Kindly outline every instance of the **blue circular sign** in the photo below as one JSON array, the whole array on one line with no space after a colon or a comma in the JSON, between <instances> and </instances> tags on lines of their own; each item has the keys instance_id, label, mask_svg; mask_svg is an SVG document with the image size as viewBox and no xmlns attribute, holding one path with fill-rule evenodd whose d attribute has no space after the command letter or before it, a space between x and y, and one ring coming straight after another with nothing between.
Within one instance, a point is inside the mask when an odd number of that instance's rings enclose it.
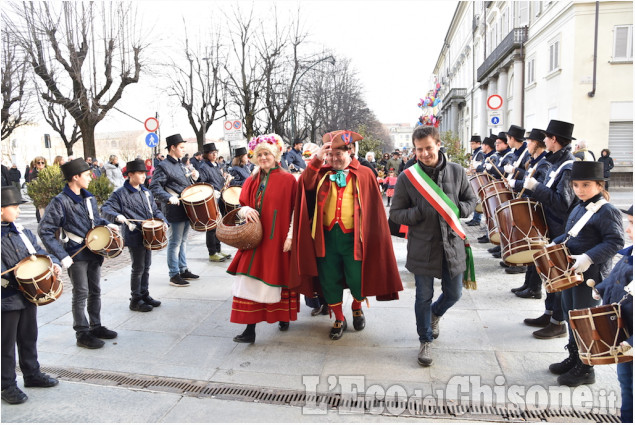
<instances>
[{"instance_id":1,"label":"blue circular sign","mask_svg":"<svg viewBox=\"0 0 635 425\"><path fill-rule=\"evenodd\" d=\"M157 134L155 133L148 133L145 139L145 142L148 147L152 148L156 147L159 143L159 138Z\"/></svg>"},{"instance_id":2,"label":"blue circular sign","mask_svg":"<svg viewBox=\"0 0 635 425\"><path fill-rule=\"evenodd\" d=\"M496 125L500 122L500 118L496 116L495 116L491 118L491 123L495 125Z\"/></svg>"}]
</instances>

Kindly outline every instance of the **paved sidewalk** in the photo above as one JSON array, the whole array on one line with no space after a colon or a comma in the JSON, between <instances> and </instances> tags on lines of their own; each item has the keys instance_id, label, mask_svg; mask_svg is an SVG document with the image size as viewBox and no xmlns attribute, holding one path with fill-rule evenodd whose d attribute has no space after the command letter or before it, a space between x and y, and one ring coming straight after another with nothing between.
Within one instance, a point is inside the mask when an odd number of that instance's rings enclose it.
<instances>
[{"instance_id":1,"label":"paved sidewalk","mask_svg":"<svg viewBox=\"0 0 635 425\"><path fill-rule=\"evenodd\" d=\"M561 405L577 408L596 407L599 413L616 414L612 407L621 405L615 365L596 367L596 384L570 391L557 385L556 376L547 372L549 363L564 359L566 339L536 340L530 333L536 329L522 325L523 318L540 316L544 309L543 300L519 299L508 290L522 284L524 275L507 275L485 249L491 246L475 243L484 230L468 226L475 255L478 291L463 291L463 297L440 321L440 336L432 345L433 365L426 369L417 364L418 341L414 313L414 278L405 268L406 241L392 238L405 289L397 302L371 302L365 310L367 325L363 332L347 331L339 342L327 339L332 320L326 316L312 317L304 303L297 322L292 322L288 332L280 332L275 324L258 324L256 344L235 344L231 338L242 331L242 326L230 323L232 277L224 272L228 264L208 262L204 234L193 232L188 245L188 267L202 277L185 289L168 286L166 250L154 253L150 279L151 295L164 303L149 314L129 311L129 264L126 250L118 260L118 267L105 267L102 274L102 323L120 334L97 351L77 348L72 327L70 284L65 277L65 292L57 302L39 308L39 361L46 370L64 371L59 386L51 389L23 388L30 398L27 404L12 406L2 402L2 422L348 422L422 421L384 409L378 414L347 413L333 409L304 409L289 403L278 404L261 399L253 403L239 398L197 395L164 386L138 389L132 381L115 384L109 374L211 386L232 386L276 394L289 390L304 393L307 381L309 391L349 394L344 377L357 383L357 391L439 397L438 402L454 406L460 403L510 405L509 395L519 395L515 402L537 397L537 407L559 408L559 403L547 393L555 388L563 392ZM426 420L504 420L499 414L461 415L432 415ZM632 192L614 192L613 202L621 208L632 204ZM346 294L345 311L351 323L350 294ZM65 372L78 372L79 379ZM82 374L93 378L80 379Z\"/></svg>"}]
</instances>

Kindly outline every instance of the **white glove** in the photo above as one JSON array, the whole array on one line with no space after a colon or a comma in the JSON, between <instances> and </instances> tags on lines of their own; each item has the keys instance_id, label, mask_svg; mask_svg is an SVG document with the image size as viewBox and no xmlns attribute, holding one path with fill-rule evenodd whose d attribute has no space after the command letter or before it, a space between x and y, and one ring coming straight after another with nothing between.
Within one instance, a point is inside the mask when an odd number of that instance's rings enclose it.
<instances>
[{"instance_id":1,"label":"white glove","mask_svg":"<svg viewBox=\"0 0 635 425\"><path fill-rule=\"evenodd\" d=\"M194 180L198 180L199 178L199 172L195 169L194 168L191 172L192 179Z\"/></svg>"},{"instance_id":2,"label":"white glove","mask_svg":"<svg viewBox=\"0 0 635 425\"><path fill-rule=\"evenodd\" d=\"M546 248L548 248L556 245L556 243L554 242L550 242L547 246L546 244Z\"/></svg>"},{"instance_id":3,"label":"white glove","mask_svg":"<svg viewBox=\"0 0 635 425\"><path fill-rule=\"evenodd\" d=\"M517 180L508 178L507 180L509 185L509 187L513 188L514 186L515 188L516 181Z\"/></svg>"},{"instance_id":4,"label":"white glove","mask_svg":"<svg viewBox=\"0 0 635 425\"><path fill-rule=\"evenodd\" d=\"M219 199L221 196L221 192L216 190L215 189L214 194L215 199Z\"/></svg>"},{"instance_id":5,"label":"white glove","mask_svg":"<svg viewBox=\"0 0 635 425\"><path fill-rule=\"evenodd\" d=\"M571 255L571 257L575 262L571 268L572 272L583 273L588 270L593 263L590 257L586 254L582 254L580 255Z\"/></svg>"},{"instance_id":6,"label":"white glove","mask_svg":"<svg viewBox=\"0 0 635 425\"><path fill-rule=\"evenodd\" d=\"M504 171L509 174L513 173L514 169L515 168L511 165L507 164L504 167Z\"/></svg>"},{"instance_id":7,"label":"white glove","mask_svg":"<svg viewBox=\"0 0 635 425\"><path fill-rule=\"evenodd\" d=\"M485 163L485 167L488 171L492 169L492 165L491 163L487 163L486 165Z\"/></svg>"},{"instance_id":8,"label":"white glove","mask_svg":"<svg viewBox=\"0 0 635 425\"><path fill-rule=\"evenodd\" d=\"M171 196L168 201L171 205L178 205L179 203L178 197L174 196Z\"/></svg>"},{"instance_id":9,"label":"white glove","mask_svg":"<svg viewBox=\"0 0 635 425\"><path fill-rule=\"evenodd\" d=\"M119 223L126 223L127 221L127 219L121 214L120 214L116 217L115 221Z\"/></svg>"},{"instance_id":10,"label":"white glove","mask_svg":"<svg viewBox=\"0 0 635 425\"><path fill-rule=\"evenodd\" d=\"M610 354L613 355L619 354L624 353L622 354L630 355L629 353L632 349L632 347L626 341L622 341L618 346L610 348Z\"/></svg>"},{"instance_id":11,"label":"white glove","mask_svg":"<svg viewBox=\"0 0 635 425\"><path fill-rule=\"evenodd\" d=\"M523 183L523 187L529 190L534 191L538 185L539 183L535 178L532 177L526 178Z\"/></svg>"},{"instance_id":12,"label":"white glove","mask_svg":"<svg viewBox=\"0 0 635 425\"><path fill-rule=\"evenodd\" d=\"M133 232L136 228L136 224L127 220L126 219L126 224L130 232Z\"/></svg>"},{"instance_id":13,"label":"white glove","mask_svg":"<svg viewBox=\"0 0 635 425\"><path fill-rule=\"evenodd\" d=\"M119 231L120 229L121 228L117 225L113 223L109 223L108 225L107 223L107 227L108 227L114 230Z\"/></svg>"},{"instance_id":14,"label":"white glove","mask_svg":"<svg viewBox=\"0 0 635 425\"><path fill-rule=\"evenodd\" d=\"M64 257L66 258L61 259L61 263L63 267L67 269L73 264L73 259L69 256Z\"/></svg>"}]
</instances>

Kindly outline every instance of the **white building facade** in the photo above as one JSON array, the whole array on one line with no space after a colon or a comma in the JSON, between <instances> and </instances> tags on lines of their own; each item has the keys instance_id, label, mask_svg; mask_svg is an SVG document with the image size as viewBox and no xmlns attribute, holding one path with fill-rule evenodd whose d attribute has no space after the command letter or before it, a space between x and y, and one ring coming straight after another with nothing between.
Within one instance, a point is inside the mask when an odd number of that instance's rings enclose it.
<instances>
[{"instance_id":1,"label":"white building facade","mask_svg":"<svg viewBox=\"0 0 635 425\"><path fill-rule=\"evenodd\" d=\"M574 137L585 140L597 158L604 147L610 149L616 166L615 171L632 180L633 152L633 33L633 2L617 1L477 1L471 2L463 1L458 4L433 73L441 84L441 131L451 131L458 135L466 148L471 134L485 135L507 130L511 124L520 125L528 131L532 128L545 128L551 118L575 123ZM502 106L495 111L487 107L487 99L498 94L503 100Z\"/></svg>"}]
</instances>

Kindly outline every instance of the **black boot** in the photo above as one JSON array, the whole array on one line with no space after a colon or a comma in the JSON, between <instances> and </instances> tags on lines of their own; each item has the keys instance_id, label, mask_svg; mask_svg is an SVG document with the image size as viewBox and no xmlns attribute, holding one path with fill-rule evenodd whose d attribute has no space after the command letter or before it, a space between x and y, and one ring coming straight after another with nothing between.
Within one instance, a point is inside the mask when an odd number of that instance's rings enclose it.
<instances>
[{"instance_id":1,"label":"black boot","mask_svg":"<svg viewBox=\"0 0 635 425\"><path fill-rule=\"evenodd\" d=\"M144 295L143 294L142 298L145 303L150 305L153 307L158 307L161 305L161 301L155 299L150 296L149 293Z\"/></svg>"},{"instance_id":2,"label":"black boot","mask_svg":"<svg viewBox=\"0 0 635 425\"><path fill-rule=\"evenodd\" d=\"M287 331L289 328L289 322L281 321L279 323L279 330L282 331Z\"/></svg>"},{"instance_id":3,"label":"black boot","mask_svg":"<svg viewBox=\"0 0 635 425\"><path fill-rule=\"evenodd\" d=\"M558 363L551 364L549 367L549 371L557 375L561 375L566 373L575 367L579 360L578 349L577 345L573 342L569 342L565 347L569 352L569 357L563 361Z\"/></svg>"},{"instance_id":4,"label":"black boot","mask_svg":"<svg viewBox=\"0 0 635 425\"><path fill-rule=\"evenodd\" d=\"M152 306L148 304L141 298L134 297L130 299L129 309L133 311L142 312L148 312L153 310L153 306Z\"/></svg>"},{"instance_id":5,"label":"black boot","mask_svg":"<svg viewBox=\"0 0 635 425\"><path fill-rule=\"evenodd\" d=\"M254 343L255 341L255 330L256 324L249 324L246 328L243 333L233 338L234 343L235 342L242 343Z\"/></svg>"},{"instance_id":6,"label":"black boot","mask_svg":"<svg viewBox=\"0 0 635 425\"><path fill-rule=\"evenodd\" d=\"M550 314L544 313L544 314L537 318L533 319L532 318L524 319L524 323L529 326L531 326L543 328L549 325L552 315Z\"/></svg>"},{"instance_id":7,"label":"black boot","mask_svg":"<svg viewBox=\"0 0 635 425\"><path fill-rule=\"evenodd\" d=\"M595 383L595 377L594 370L593 366L585 365L578 357L576 365L572 369L565 373L559 376L557 380L559 385L563 385L571 387L576 387L580 385L587 384L591 384Z\"/></svg>"},{"instance_id":8,"label":"black boot","mask_svg":"<svg viewBox=\"0 0 635 425\"><path fill-rule=\"evenodd\" d=\"M511 289L511 292L514 293L521 292L528 288L528 286L525 282L522 286L515 288Z\"/></svg>"}]
</instances>

